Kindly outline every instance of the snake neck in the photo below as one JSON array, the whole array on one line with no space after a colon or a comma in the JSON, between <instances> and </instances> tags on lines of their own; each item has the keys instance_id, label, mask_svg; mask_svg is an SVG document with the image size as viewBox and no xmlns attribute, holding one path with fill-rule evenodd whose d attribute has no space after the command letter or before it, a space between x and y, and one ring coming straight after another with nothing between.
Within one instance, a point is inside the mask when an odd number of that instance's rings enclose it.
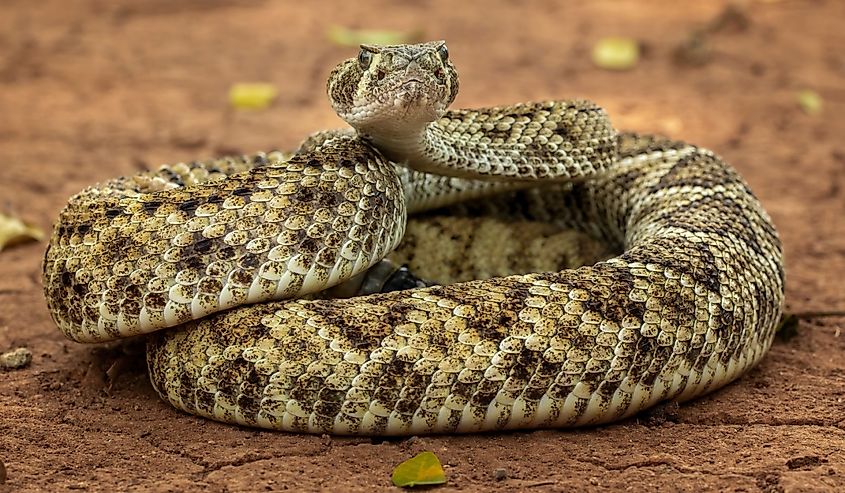
<instances>
[{"instance_id":1,"label":"snake neck","mask_svg":"<svg viewBox=\"0 0 845 493\"><path fill-rule=\"evenodd\" d=\"M513 159L513 151L504 146L487 143L481 144L466 141L461 135L450 134L447 127L448 121L440 120L411 128L407 125L356 128L361 138L380 151L387 159L410 170L444 177L501 182L535 180L539 177L534 171L526 167L516 170L516 164Z\"/></svg>"},{"instance_id":2,"label":"snake neck","mask_svg":"<svg viewBox=\"0 0 845 493\"><path fill-rule=\"evenodd\" d=\"M452 177L491 181L527 181L563 182L591 177L612 165L617 156L617 135L603 110L589 101L571 100L512 105L505 107L447 111L444 116L433 121L401 119L375 122L355 127L360 136L382 152L389 159L414 170Z\"/></svg>"},{"instance_id":3,"label":"snake neck","mask_svg":"<svg viewBox=\"0 0 845 493\"><path fill-rule=\"evenodd\" d=\"M358 128L359 135L376 148L391 161L416 171L457 178L497 181L512 180L519 177L492 176L491 169L506 162L508 158L506 150L494 145L475 145L449 134L446 128L448 120L439 120L412 127L407 125L372 128Z\"/></svg>"}]
</instances>

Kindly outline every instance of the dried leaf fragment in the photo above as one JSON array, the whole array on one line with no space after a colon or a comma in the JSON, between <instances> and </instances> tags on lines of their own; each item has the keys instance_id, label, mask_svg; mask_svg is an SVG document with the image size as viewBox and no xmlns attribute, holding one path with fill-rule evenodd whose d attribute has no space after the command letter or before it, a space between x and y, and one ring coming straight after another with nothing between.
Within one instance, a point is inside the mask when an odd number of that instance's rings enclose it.
<instances>
[{"instance_id":1,"label":"dried leaf fragment","mask_svg":"<svg viewBox=\"0 0 845 493\"><path fill-rule=\"evenodd\" d=\"M436 485L446 483L445 473L438 458L433 452L425 451L408 460L404 461L395 468L392 475L392 481L395 486L400 487L409 487L429 485Z\"/></svg>"},{"instance_id":2,"label":"dried leaf fragment","mask_svg":"<svg viewBox=\"0 0 845 493\"><path fill-rule=\"evenodd\" d=\"M797 92L797 100L799 105L805 113L812 115L818 114L822 111L823 105L823 100L819 94L814 91L807 89Z\"/></svg>"},{"instance_id":3,"label":"dried leaf fragment","mask_svg":"<svg viewBox=\"0 0 845 493\"><path fill-rule=\"evenodd\" d=\"M39 229L16 218L0 213L0 252L6 247L32 241L41 241L44 237L44 233Z\"/></svg>"},{"instance_id":4,"label":"dried leaf fragment","mask_svg":"<svg viewBox=\"0 0 845 493\"><path fill-rule=\"evenodd\" d=\"M270 105L277 96L277 89L273 84L267 83L237 83L232 85L229 91L229 100L231 105L237 109L255 110L259 109L263 109Z\"/></svg>"},{"instance_id":5,"label":"dried leaf fragment","mask_svg":"<svg viewBox=\"0 0 845 493\"><path fill-rule=\"evenodd\" d=\"M592 54L592 60L595 65L601 68L612 70L625 70L633 68L638 63L640 55L640 47L639 42L631 38L617 37L608 37L600 39L593 47Z\"/></svg>"}]
</instances>

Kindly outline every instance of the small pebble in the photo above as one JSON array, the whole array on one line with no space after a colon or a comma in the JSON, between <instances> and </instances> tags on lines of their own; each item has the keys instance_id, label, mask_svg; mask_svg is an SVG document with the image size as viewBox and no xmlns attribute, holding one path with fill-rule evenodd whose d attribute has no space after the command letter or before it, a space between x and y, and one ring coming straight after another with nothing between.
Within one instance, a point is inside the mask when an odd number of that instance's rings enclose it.
<instances>
[{"instance_id":1,"label":"small pebble","mask_svg":"<svg viewBox=\"0 0 845 493\"><path fill-rule=\"evenodd\" d=\"M17 369L26 367L32 362L32 354L30 350L24 347L20 347L18 348L7 352L0 355L0 368L7 369Z\"/></svg>"},{"instance_id":2,"label":"small pebble","mask_svg":"<svg viewBox=\"0 0 845 493\"><path fill-rule=\"evenodd\" d=\"M497 468L494 472L494 479L497 481L501 481L507 479L508 475L507 470L503 468Z\"/></svg>"}]
</instances>

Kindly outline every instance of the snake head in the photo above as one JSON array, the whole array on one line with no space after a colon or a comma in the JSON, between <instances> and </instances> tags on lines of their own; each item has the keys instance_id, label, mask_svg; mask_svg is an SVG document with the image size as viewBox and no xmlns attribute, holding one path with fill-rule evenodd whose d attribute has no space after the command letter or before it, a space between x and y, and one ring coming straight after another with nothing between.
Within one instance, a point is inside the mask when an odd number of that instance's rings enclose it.
<instances>
[{"instance_id":1,"label":"snake head","mask_svg":"<svg viewBox=\"0 0 845 493\"><path fill-rule=\"evenodd\" d=\"M458 89L457 73L449 58L445 40L418 44L402 45L361 45L358 56L344 61L333 70L329 78L327 90L331 104L340 117L360 132L366 132L371 128L384 129L386 125L402 125L395 130L400 133L409 127L430 123L443 115L456 96Z\"/></svg>"}]
</instances>

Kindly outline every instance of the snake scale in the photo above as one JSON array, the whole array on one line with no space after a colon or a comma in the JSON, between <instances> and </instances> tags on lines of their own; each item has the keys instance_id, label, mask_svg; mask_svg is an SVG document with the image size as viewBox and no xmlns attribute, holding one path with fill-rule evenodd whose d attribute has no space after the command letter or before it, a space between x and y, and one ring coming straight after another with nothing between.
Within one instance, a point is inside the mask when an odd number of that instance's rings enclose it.
<instances>
[{"instance_id":1,"label":"snake scale","mask_svg":"<svg viewBox=\"0 0 845 493\"><path fill-rule=\"evenodd\" d=\"M328 95L336 112L353 128L313 134L295 154L271 153L173 165L91 187L73 197L58 218L43 264L44 293L53 319L69 339L96 342L148 333L148 367L153 385L163 398L179 409L225 422L297 432L341 434L400 435L574 426L619 420L664 400L686 400L724 386L758 362L768 350L783 306L784 276L781 244L769 217L739 175L710 150L660 137L615 132L604 111L589 101L553 101L471 110L446 110L457 94L458 80L444 41L412 45L362 46L357 57L340 63L328 80ZM503 221L528 220L581 231L617 253L592 265L436 285L380 261L402 241L406 215L447 207L466 222L488 213Z\"/></svg>"}]
</instances>

